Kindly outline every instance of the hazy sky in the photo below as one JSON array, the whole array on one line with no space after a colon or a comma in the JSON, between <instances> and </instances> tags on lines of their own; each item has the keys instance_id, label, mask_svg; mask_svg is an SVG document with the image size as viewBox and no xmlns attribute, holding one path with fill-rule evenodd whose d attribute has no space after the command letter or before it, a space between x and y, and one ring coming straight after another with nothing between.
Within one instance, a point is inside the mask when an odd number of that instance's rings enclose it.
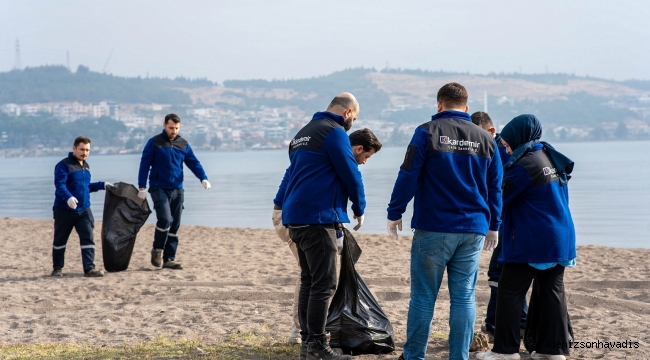
<instances>
[{"instance_id":1,"label":"hazy sky","mask_svg":"<svg viewBox=\"0 0 650 360\"><path fill-rule=\"evenodd\" d=\"M14 66L15 42L19 38L22 67L66 63L66 51L70 52L70 65L74 70L80 64L88 65L92 70L101 71L113 50L106 72L122 76L175 76L206 77L212 80L264 78L300 78L327 74L350 67L400 68L459 71L477 73L521 71L525 73L562 72L623 80L631 78L650 79L650 0L513 0L499 1L477 0L370 1L308 0L166 1L40 0L0 0L0 71L8 71Z\"/></svg>"}]
</instances>

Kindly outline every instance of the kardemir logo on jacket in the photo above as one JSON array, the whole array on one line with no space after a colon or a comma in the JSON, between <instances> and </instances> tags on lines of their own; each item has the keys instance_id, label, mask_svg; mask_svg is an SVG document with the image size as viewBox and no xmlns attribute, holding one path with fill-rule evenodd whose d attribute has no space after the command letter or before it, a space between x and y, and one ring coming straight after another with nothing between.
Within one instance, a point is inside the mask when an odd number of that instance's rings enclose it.
<instances>
[{"instance_id":1,"label":"kardemir logo on jacket","mask_svg":"<svg viewBox=\"0 0 650 360\"><path fill-rule=\"evenodd\" d=\"M439 143L454 147L454 149L459 150L470 150L475 151L480 147L480 142L474 142L469 140L461 139L462 140L453 139L448 136L439 136Z\"/></svg>"},{"instance_id":2,"label":"kardemir logo on jacket","mask_svg":"<svg viewBox=\"0 0 650 360\"><path fill-rule=\"evenodd\" d=\"M294 138L291 142L290 146L298 147L299 146L306 146L311 138L311 136L303 136L305 137L298 138Z\"/></svg>"}]
</instances>

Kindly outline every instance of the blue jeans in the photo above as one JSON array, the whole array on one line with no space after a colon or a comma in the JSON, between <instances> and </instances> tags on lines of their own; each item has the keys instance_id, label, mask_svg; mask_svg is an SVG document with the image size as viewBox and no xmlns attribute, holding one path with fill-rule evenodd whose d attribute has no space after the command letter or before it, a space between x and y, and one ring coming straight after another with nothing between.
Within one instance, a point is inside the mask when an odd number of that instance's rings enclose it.
<instances>
[{"instance_id":1,"label":"blue jeans","mask_svg":"<svg viewBox=\"0 0 650 360\"><path fill-rule=\"evenodd\" d=\"M485 235L470 233L444 233L416 230L413 239L411 251L411 296L409 307L407 325L407 338L404 348L404 357L408 360L421 359L425 358L435 304L445 269L447 269L451 308L449 324L450 328L449 341L450 352L449 359L468 359L476 314L475 299L475 288L477 280L480 255Z\"/></svg>"},{"instance_id":2,"label":"blue jeans","mask_svg":"<svg viewBox=\"0 0 650 360\"><path fill-rule=\"evenodd\" d=\"M153 245L153 249L163 249L163 261L174 260L179 242L178 236L183 208L184 198L184 189L165 189L152 186L149 190L153 201L157 219Z\"/></svg>"}]
</instances>

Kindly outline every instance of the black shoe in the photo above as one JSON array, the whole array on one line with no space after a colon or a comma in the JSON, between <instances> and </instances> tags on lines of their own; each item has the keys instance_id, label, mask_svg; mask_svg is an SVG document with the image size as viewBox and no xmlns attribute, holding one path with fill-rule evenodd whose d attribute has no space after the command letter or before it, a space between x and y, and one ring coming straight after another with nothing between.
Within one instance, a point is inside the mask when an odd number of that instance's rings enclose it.
<instances>
[{"instance_id":1,"label":"black shoe","mask_svg":"<svg viewBox=\"0 0 650 360\"><path fill-rule=\"evenodd\" d=\"M155 267L161 267L163 262L162 259L163 254L162 256L163 250L161 249L152 249L151 254L151 264Z\"/></svg>"},{"instance_id":2,"label":"black shoe","mask_svg":"<svg viewBox=\"0 0 650 360\"><path fill-rule=\"evenodd\" d=\"M183 269L182 263L172 260L168 260L166 261L165 261L162 267L165 268L177 270L179 270Z\"/></svg>"},{"instance_id":3,"label":"black shoe","mask_svg":"<svg viewBox=\"0 0 650 360\"><path fill-rule=\"evenodd\" d=\"M299 360L305 360L307 359L307 355L308 347L307 342L303 342L301 345L300 351L300 355Z\"/></svg>"},{"instance_id":4,"label":"black shoe","mask_svg":"<svg viewBox=\"0 0 650 360\"><path fill-rule=\"evenodd\" d=\"M316 340L308 343L307 356L307 360L352 360L352 357L349 355L340 355L332 350L328 343L323 343Z\"/></svg>"},{"instance_id":5,"label":"black shoe","mask_svg":"<svg viewBox=\"0 0 650 360\"><path fill-rule=\"evenodd\" d=\"M100 270L97 270L93 268L84 274L84 277L102 277L104 276L104 272Z\"/></svg>"},{"instance_id":6,"label":"black shoe","mask_svg":"<svg viewBox=\"0 0 650 360\"><path fill-rule=\"evenodd\" d=\"M51 276L56 277L62 277L63 275L62 273L62 269L54 269L51 274Z\"/></svg>"}]
</instances>

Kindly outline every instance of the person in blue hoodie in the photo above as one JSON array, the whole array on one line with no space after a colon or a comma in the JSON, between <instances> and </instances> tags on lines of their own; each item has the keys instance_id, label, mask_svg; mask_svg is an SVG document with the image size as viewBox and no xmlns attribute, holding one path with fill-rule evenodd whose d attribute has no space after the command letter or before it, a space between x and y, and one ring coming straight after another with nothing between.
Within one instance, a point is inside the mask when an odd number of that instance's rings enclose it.
<instances>
[{"instance_id":1,"label":"person in blue hoodie","mask_svg":"<svg viewBox=\"0 0 650 360\"><path fill-rule=\"evenodd\" d=\"M570 334L563 280L565 267L575 266L576 251L575 244L575 230L568 202L568 182L575 163L546 143L540 141L543 126L534 115L525 114L516 117L506 125L500 134L502 143L511 156L504 166L505 172L503 185L504 221L502 250L499 260L503 265L498 288L494 345L492 350L477 354L478 359L519 359L520 335L519 326L523 300L533 280L536 289L531 296L531 304L535 301L537 319L533 319L537 326L534 330L536 343L531 358L563 360L569 353Z\"/></svg>"},{"instance_id":2,"label":"person in blue hoodie","mask_svg":"<svg viewBox=\"0 0 650 360\"><path fill-rule=\"evenodd\" d=\"M147 177L149 181L149 189L156 213L157 219L151 255L151 264L156 267L178 270L183 268L182 263L176 260L176 254L179 241L178 234L184 202L183 175L183 164L187 165L192 172L201 182L206 191L211 187L204 169L187 141L179 135L181 119L174 113L166 115L163 125L163 131L149 140L144 147L139 168L138 182L139 190L138 197L144 200L146 196L146 189Z\"/></svg>"},{"instance_id":3,"label":"person in blue hoodie","mask_svg":"<svg viewBox=\"0 0 650 360\"><path fill-rule=\"evenodd\" d=\"M468 94L466 89L458 83L449 83L440 88L437 95L438 113L428 122L417 127L399 171L388 207L388 233L398 240L397 229L402 227L402 215L411 199L415 198L411 226L414 230L411 251L411 296L408 313L406 341L401 359L413 360L425 358L436 299L446 269L447 272L451 306L449 339L450 359L468 359L476 315L475 292L481 248L492 251L498 243L497 232L500 225L502 166L496 144L492 136L472 123L467 106Z\"/></svg>"},{"instance_id":4,"label":"person in blue hoodie","mask_svg":"<svg viewBox=\"0 0 650 360\"><path fill-rule=\"evenodd\" d=\"M90 206L90 193L105 189L113 184L106 182L91 182L90 166L86 160L90 154L91 140L83 136L79 136L74 141L72 150L66 158L57 163L54 173L55 197L53 209L54 229L53 249L52 253L53 259L53 269L52 276L61 277L63 272L65 253L68 240L74 227L80 240L84 277L104 277L103 271L95 269L94 261L95 247L93 232L94 226L94 218Z\"/></svg>"},{"instance_id":5,"label":"person in blue hoodie","mask_svg":"<svg viewBox=\"0 0 650 360\"><path fill-rule=\"evenodd\" d=\"M481 330L488 335L488 341L493 343L496 314L496 308L498 284L501 272L502 265L497 261L501 252L502 242L502 237L503 221L498 235L498 242L497 246L492 252L488 268L488 284L490 288L490 295L487 308L485 323L481 326ZM510 156L501 142L500 134L496 133L496 129L489 115L485 112L481 111L477 111L471 115L472 122L490 133L495 139L497 143L501 161L503 165L507 162ZM528 308L527 300L524 297L522 314L520 320L520 327L522 331L525 327Z\"/></svg>"},{"instance_id":6,"label":"person in blue hoodie","mask_svg":"<svg viewBox=\"0 0 650 360\"><path fill-rule=\"evenodd\" d=\"M359 104L351 93L341 93L332 100L326 111L314 113L311 121L298 132L289 145L290 164L286 171L274 200L274 210L281 210L282 224L289 227L289 238L296 243L301 271L301 283L298 306L301 340L300 359L352 359L347 355L339 355L330 348L325 330L329 301L336 289L336 259L337 251L336 238L342 236L341 225L350 222L347 213L348 198L352 203L352 210L357 223L353 230L358 230L364 222L365 196L362 178L346 132L359 115Z\"/></svg>"}]
</instances>

